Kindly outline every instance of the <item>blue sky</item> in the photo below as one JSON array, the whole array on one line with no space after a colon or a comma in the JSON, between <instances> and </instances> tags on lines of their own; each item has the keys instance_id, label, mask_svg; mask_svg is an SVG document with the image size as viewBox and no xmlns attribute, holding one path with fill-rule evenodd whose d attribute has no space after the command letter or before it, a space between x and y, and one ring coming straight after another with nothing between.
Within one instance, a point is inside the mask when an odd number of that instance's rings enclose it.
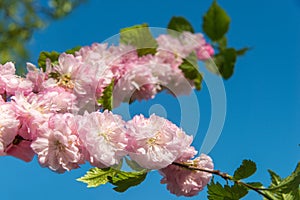
<instances>
[{"instance_id":1,"label":"blue sky","mask_svg":"<svg viewBox=\"0 0 300 200\"><path fill-rule=\"evenodd\" d=\"M300 102L300 49L300 1L295 0L283 1L275 0L271 2L254 0L240 1L222 0L218 1L224 7L231 17L232 21L228 35L230 45L237 47L249 46L254 48L238 61L234 76L229 80L224 82L227 99L227 110L225 124L221 135L217 143L209 154L213 158L216 169L231 173L237 168L243 159L252 159L257 163L258 171L250 181L262 181L265 185L269 184L268 168L285 177L293 170L300 159ZM165 27L172 16L184 16L190 20L197 32L201 32L202 15L208 8L211 1L192 0L188 1L155 0L149 1L103 1L89 0L64 19L50 24L45 30L35 33L34 37L28 46L31 52L31 62L36 63L40 51L63 51L78 45L89 45L95 42L101 42L118 33L121 28L146 22L153 27ZM47 200L58 199L132 199L183 199L170 194L159 182L161 177L157 172L150 173L144 183L121 194L113 191L111 186L107 185L94 189L87 189L84 184L74 180L83 175L90 166L86 165L80 169L59 175L39 166L35 158L34 162L28 163L9 157L1 157L0 161L1 179L1 198L5 199L16 200L21 198L34 200L41 199ZM168 119L178 122L180 104L169 96L162 94L150 102L132 105L129 109L131 114L142 112L147 114L151 105L158 104L165 108ZM196 93L201 113L198 132L194 145L199 149L211 117L211 102L207 88L204 84L204 89ZM198 196L188 199L206 199L206 193L204 192ZM254 194L250 194L246 199L262 199ZM190 119L190 127L198 122ZM189 112L193 114L192 108Z\"/></svg>"}]
</instances>

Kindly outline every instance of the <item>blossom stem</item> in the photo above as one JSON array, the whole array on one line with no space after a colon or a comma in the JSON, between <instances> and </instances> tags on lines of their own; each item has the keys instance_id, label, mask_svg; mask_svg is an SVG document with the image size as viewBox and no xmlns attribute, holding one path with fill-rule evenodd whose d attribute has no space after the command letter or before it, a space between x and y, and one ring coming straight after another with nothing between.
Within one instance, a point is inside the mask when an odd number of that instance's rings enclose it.
<instances>
[{"instance_id":1,"label":"blossom stem","mask_svg":"<svg viewBox=\"0 0 300 200\"><path fill-rule=\"evenodd\" d=\"M219 170L212 170L204 168L200 168L192 166L187 164L175 162L172 163L172 164L177 166L192 170L200 171L210 173L219 176L225 180L227 181L228 180L232 181L237 184L242 185L247 188L252 190L263 196L267 199L270 200L274 200L273 198L266 194L261 191L259 191L263 188L258 188L251 185L243 182L239 180L235 180L233 177L226 173Z\"/></svg>"}]
</instances>

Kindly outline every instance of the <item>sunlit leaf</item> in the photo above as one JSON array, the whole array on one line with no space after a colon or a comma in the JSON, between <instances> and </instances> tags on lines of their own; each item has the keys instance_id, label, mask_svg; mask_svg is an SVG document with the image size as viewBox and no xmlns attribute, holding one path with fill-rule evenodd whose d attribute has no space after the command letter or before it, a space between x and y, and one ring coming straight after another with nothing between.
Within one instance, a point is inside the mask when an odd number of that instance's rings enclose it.
<instances>
[{"instance_id":1,"label":"sunlit leaf","mask_svg":"<svg viewBox=\"0 0 300 200\"><path fill-rule=\"evenodd\" d=\"M131 45L137 48L138 55L141 56L149 54L154 54L156 53L157 43L153 36L152 35L147 24L142 24L140 25L136 25L131 27L125 28L120 31L120 43Z\"/></svg>"},{"instance_id":2,"label":"sunlit leaf","mask_svg":"<svg viewBox=\"0 0 300 200\"><path fill-rule=\"evenodd\" d=\"M115 191L122 192L126 191L129 188L135 186L143 182L146 177L147 173L146 171L136 172L128 172L122 171L118 169L112 168L106 168L102 169L96 168L92 168L87 172L85 176L81 177L76 180L87 184L87 187L97 187L104 184L108 183L108 182L116 186L114 189Z\"/></svg>"},{"instance_id":3,"label":"sunlit leaf","mask_svg":"<svg viewBox=\"0 0 300 200\"><path fill-rule=\"evenodd\" d=\"M242 164L240 166L234 173L233 178L236 180L244 179L247 178L252 175L256 172L256 165L253 161L249 160L243 160Z\"/></svg>"},{"instance_id":4,"label":"sunlit leaf","mask_svg":"<svg viewBox=\"0 0 300 200\"><path fill-rule=\"evenodd\" d=\"M112 110L113 104L113 92L114 82L112 79L112 81L104 90L101 97L98 101L99 104L101 104L103 110L107 109L108 110Z\"/></svg>"},{"instance_id":5,"label":"sunlit leaf","mask_svg":"<svg viewBox=\"0 0 300 200\"><path fill-rule=\"evenodd\" d=\"M129 172L119 171L117 172L116 172L115 176L111 177L109 177L110 183L116 186L117 187L113 188L115 191L120 192L124 192L129 188L138 185L145 180L147 174L145 171L135 172Z\"/></svg>"},{"instance_id":6,"label":"sunlit leaf","mask_svg":"<svg viewBox=\"0 0 300 200\"><path fill-rule=\"evenodd\" d=\"M81 177L76 180L87 184L87 187L97 187L104 184L108 183L109 181L108 177L113 177L116 173L116 171L114 169L110 168L98 169L100 168L92 168L87 172L85 176Z\"/></svg>"},{"instance_id":7,"label":"sunlit leaf","mask_svg":"<svg viewBox=\"0 0 300 200\"><path fill-rule=\"evenodd\" d=\"M179 33L183 33L181 32L187 31L193 33L194 33L194 30L192 26L188 20L183 17L179 16L176 16L172 17L167 27L168 29L168 33L177 36L178 34ZM171 30L173 31L170 31Z\"/></svg>"},{"instance_id":8,"label":"sunlit leaf","mask_svg":"<svg viewBox=\"0 0 300 200\"><path fill-rule=\"evenodd\" d=\"M219 183L217 182L215 183L213 179L210 184L206 187L208 187L208 199L211 200L238 200L246 195L247 195L248 191L247 188L241 185L235 184L232 186L227 185L223 186Z\"/></svg>"},{"instance_id":9,"label":"sunlit leaf","mask_svg":"<svg viewBox=\"0 0 300 200\"><path fill-rule=\"evenodd\" d=\"M216 1L213 1L212 5L211 6L203 18L203 30L208 36L211 40L216 41L220 40L225 35L229 28L230 21L230 17L227 15L226 11L219 6Z\"/></svg>"},{"instance_id":10,"label":"sunlit leaf","mask_svg":"<svg viewBox=\"0 0 300 200\"><path fill-rule=\"evenodd\" d=\"M190 80L193 81L196 89L199 90L201 89L202 78L202 74L198 71L199 69L199 67L197 62L197 58L195 54L193 53L186 57L188 58L183 59L183 62L179 67L182 71L185 77Z\"/></svg>"},{"instance_id":11,"label":"sunlit leaf","mask_svg":"<svg viewBox=\"0 0 300 200\"><path fill-rule=\"evenodd\" d=\"M60 54L57 52L56 51L48 52L42 51L44 52L41 52L38 60L38 64L40 68L42 68L45 72L46 68L46 60L49 59L50 59L51 62L56 62L58 59Z\"/></svg>"}]
</instances>

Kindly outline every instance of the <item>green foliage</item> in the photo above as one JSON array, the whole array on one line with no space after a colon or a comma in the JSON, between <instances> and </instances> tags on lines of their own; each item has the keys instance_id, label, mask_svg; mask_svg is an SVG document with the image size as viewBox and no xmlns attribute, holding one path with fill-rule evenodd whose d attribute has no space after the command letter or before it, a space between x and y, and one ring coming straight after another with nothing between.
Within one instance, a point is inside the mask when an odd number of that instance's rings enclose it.
<instances>
[{"instance_id":1,"label":"green foliage","mask_svg":"<svg viewBox=\"0 0 300 200\"><path fill-rule=\"evenodd\" d=\"M225 35L229 28L230 20L230 18L224 10L218 5L216 1L214 1L209 9L206 13L203 18L203 30L212 41L217 41L221 39Z\"/></svg>"},{"instance_id":2,"label":"green foliage","mask_svg":"<svg viewBox=\"0 0 300 200\"><path fill-rule=\"evenodd\" d=\"M262 183L258 182L248 182L247 184L253 187L258 188L262 188L263 184L262 186Z\"/></svg>"},{"instance_id":3,"label":"green foliage","mask_svg":"<svg viewBox=\"0 0 300 200\"><path fill-rule=\"evenodd\" d=\"M87 187L97 187L106 183L109 182L109 178L107 177L111 177L115 176L116 172L114 169L110 168L98 169L100 168L91 168L86 174L86 175L76 180L87 184Z\"/></svg>"},{"instance_id":4,"label":"green foliage","mask_svg":"<svg viewBox=\"0 0 300 200\"><path fill-rule=\"evenodd\" d=\"M188 20L183 17L179 16L178 17L174 16L175 17L172 17L167 27L168 28L168 32L169 34L177 36L178 33L183 33L181 32L187 31L193 33L194 33L194 29Z\"/></svg>"},{"instance_id":5,"label":"green foliage","mask_svg":"<svg viewBox=\"0 0 300 200\"><path fill-rule=\"evenodd\" d=\"M243 161L239 168L234 172L233 179L238 180L244 179L249 177L255 173L256 171L256 165L253 161L249 160L243 160Z\"/></svg>"},{"instance_id":6,"label":"green foliage","mask_svg":"<svg viewBox=\"0 0 300 200\"><path fill-rule=\"evenodd\" d=\"M149 54L155 54L157 46L158 46L156 41L152 35L147 24L140 24L142 25L137 25L130 27L122 29L121 28L120 35L120 43L121 43L134 46L137 48L138 55L141 56Z\"/></svg>"},{"instance_id":7,"label":"green foliage","mask_svg":"<svg viewBox=\"0 0 300 200\"><path fill-rule=\"evenodd\" d=\"M192 53L185 59L183 59L183 62L179 67L182 71L187 79L188 79L194 82L195 88L198 90L202 89L201 88L202 79L203 79L201 74L198 70L199 67L197 62L197 58L195 54L193 53Z\"/></svg>"},{"instance_id":8,"label":"green foliage","mask_svg":"<svg viewBox=\"0 0 300 200\"><path fill-rule=\"evenodd\" d=\"M236 184L235 182L235 184L231 186L227 185L223 186L218 182L215 183L213 179L210 184L206 187L208 187L208 199L211 200L238 200L246 195L247 195L248 191L244 186Z\"/></svg>"},{"instance_id":9,"label":"green foliage","mask_svg":"<svg viewBox=\"0 0 300 200\"><path fill-rule=\"evenodd\" d=\"M271 184L267 190L262 192L268 195L277 200L300 200L300 187L299 189L300 181L300 164L299 162L296 168L292 174L284 179L281 178L281 177L271 170L268 170L271 177Z\"/></svg>"},{"instance_id":10,"label":"green foliage","mask_svg":"<svg viewBox=\"0 0 300 200\"><path fill-rule=\"evenodd\" d=\"M1 15L0 24L0 63L4 63L8 61L13 61L17 63L24 62L24 60L28 58L29 54L27 49L26 44L31 38L34 32L43 28L46 27L47 23L53 20L59 19L65 16L71 12L74 8L85 0L48 0L47 3L41 1L35 0L0 0L0 17Z\"/></svg>"},{"instance_id":11,"label":"green foliage","mask_svg":"<svg viewBox=\"0 0 300 200\"><path fill-rule=\"evenodd\" d=\"M248 192L248 190L252 190L263 196L264 199L273 200L300 200L300 187L299 189L300 181L300 162L297 166L293 173L289 176L283 179L273 171L269 170L271 178L271 185L267 188L263 186L260 182L253 182L245 183L240 180L250 177L256 170L256 164L252 161L248 160L244 160L239 168L235 171L233 176L221 172L216 169L213 173L220 176L227 181L224 186L218 182L215 183L213 179L208 186L208 199L213 200L237 200L245 196ZM234 185L228 185L228 180L233 181Z\"/></svg>"},{"instance_id":12,"label":"green foliage","mask_svg":"<svg viewBox=\"0 0 300 200\"><path fill-rule=\"evenodd\" d=\"M120 192L124 192L129 188L138 185L145 180L147 173L143 171L137 172L130 172L118 171L113 177L109 177L109 182L117 187L113 188L115 191Z\"/></svg>"},{"instance_id":13,"label":"green foliage","mask_svg":"<svg viewBox=\"0 0 300 200\"><path fill-rule=\"evenodd\" d=\"M59 57L60 53L56 52L57 51L54 51L50 52L41 52L39 56L38 62L38 66L44 70L45 72L46 68L46 60L49 59L50 59L51 63L53 63L57 62Z\"/></svg>"},{"instance_id":14,"label":"green foliage","mask_svg":"<svg viewBox=\"0 0 300 200\"><path fill-rule=\"evenodd\" d=\"M103 110L105 110L106 109L111 111L113 107L113 94L114 82L112 79L112 82L107 86L103 92L103 94L99 100L98 101L99 104L101 104Z\"/></svg>"},{"instance_id":15,"label":"green foliage","mask_svg":"<svg viewBox=\"0 0 300 200\"><path fill-rule=\"evenodd\" d=\"M102 169L96 168L92 168L87 172L85 176L81 177L76 180L87 184L87 187L97 187L104 184L108 183L108 182L115 186L117 186L113 189L118 192L123 192L127 190L129 188L137 185L144 181L146 177L147 173L147 172L143 171L137 172L127 172L112 168L106 168Z\"/></svg>"},{"instance_id":16,"label":"green foliage","mask_svg":"<svg viewBox=\"0 0 300 200\"><path fill-rule=\"evenodd\" d=\"M44 70L45 72L46 68L46 60L49 59L50 59L51 63L56 63L58 60L60 53L55 51L49 52L44 51L40 53L38 60L38 66ZM75 52L79 50L81 47L82 46L77 46L71 49L66 50L65 52L68 54L75 54Z\"/></svg>"},{"instance_id":17,"label":"green foliage","mask_svg":"<svg viewBox=\"0 0 300 200\"><path fill-rule=\"evenodd\" d=\"M74 54L81 49L81 46L77 46L71 49L66 50L65 53L70 54L76 55Z\"/></svg>"},{"instance_id":18,"label":"green foliage","mask_svg":"<svg viewBox=\"0 0 300 200\"><path fill-rule=\"evenodd\" d=\"M211 60L206 60L206 66L208 70L214 73L219 74L225 79L229 79L233 75L235 66L238 56L244 55L250 48L247 47L237 50L234 48L228 46L228 41L226 35L229 29L230 22L230 18L227 14L225 10L220 7L217 3L217 1L213 1L213 2L209 9L203 17L203 27L202 25L203 30L206 34L213 42L213 44L217 52Z\"/></svg>"}]
</instances>

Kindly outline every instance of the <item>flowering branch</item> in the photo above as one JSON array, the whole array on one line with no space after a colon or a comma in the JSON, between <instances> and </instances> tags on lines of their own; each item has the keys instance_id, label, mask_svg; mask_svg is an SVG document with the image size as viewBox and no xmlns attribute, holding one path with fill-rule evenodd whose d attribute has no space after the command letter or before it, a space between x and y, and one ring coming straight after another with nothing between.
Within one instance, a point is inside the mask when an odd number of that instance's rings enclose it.
<instances>
[{"instance_id":1,"label":"flowering branch","mask_svg":"<svg viewBox=\"0 0 300 200\"><path fill-rule=\"evenodd\" d=\"M195 171L199 171L216 175L222 178L227 181L229 180L235 183L231 187L226 184L223 188L220 183L214 183L213 179L208 186L208 199L213 199L217 196L214 195L235 199L235 198L227 193L230 192L234 193L239 195L236 196L237 199L241 198L247 194L248 190L252 190L262 196L266 199L271 200L277 200L279 199L284 200L288 197L299 198L300 170L300 162L294 171L291 175L284 179L281 178L276 174L273 171L269 170L272 180L272 184L268 187L263 187L261 183L257 182L248 183L240 180L246 178L255 172L255 163L249 160L244 160L241 166L235 171L233 177L227 173L217 170L209 169L201 167L195 167L189 163L179 162L173 162L172 165L178 166L190 170ZM221 190L224 193L220 193Z\"/></svg>"},{"instance_id":2,"label":"flowering branch","mask_svg":"<svg viewBox=\"0 0 300 200\"><path fill-rule=\"evenodd\" d=\"M219 170L212 170L204 168L200 168L188 165L183 163L174 162L171 164L178 166L188 169L192 170L205 172L213 174L219 176L225 180L227 181L228 180L233 181L233 182L244 186L254 191L263 196L267 199L270 200L275 200L273 199L259 190L261 190L261 188L258 188L251 185L243 182L239 180L235 180L232 175L231 177L228 173L222 172Z\"/></svg>"}]
</instances>

